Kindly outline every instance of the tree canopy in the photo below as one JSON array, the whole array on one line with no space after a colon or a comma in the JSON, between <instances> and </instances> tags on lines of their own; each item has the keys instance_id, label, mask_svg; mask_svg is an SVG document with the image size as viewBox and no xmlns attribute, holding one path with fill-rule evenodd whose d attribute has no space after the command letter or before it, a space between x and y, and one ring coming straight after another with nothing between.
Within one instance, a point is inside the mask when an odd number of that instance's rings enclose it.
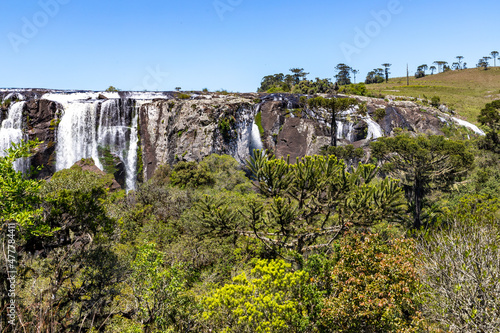
<instances>
[{"instance_id":1,"label":"tree canopy","mask_svg":"<svg viewBox=\"0 0 500 333\"><path fill-rule=\"evenodd\" d=\"M464 142L447 139L442 136L433 135L429 136L421 135L413 137L407 134L402 134L395 137L383 137L371 143L372 153L380 162L385 163L384 170L393 177L401 180L407 198L410 203L413 216L413 228L419 229L425 221L423 214L424 200L431 190L439 189L446 190L455 182L463 178L473 165L474 157L467 148Z\"/></svg>"}]
</instances>

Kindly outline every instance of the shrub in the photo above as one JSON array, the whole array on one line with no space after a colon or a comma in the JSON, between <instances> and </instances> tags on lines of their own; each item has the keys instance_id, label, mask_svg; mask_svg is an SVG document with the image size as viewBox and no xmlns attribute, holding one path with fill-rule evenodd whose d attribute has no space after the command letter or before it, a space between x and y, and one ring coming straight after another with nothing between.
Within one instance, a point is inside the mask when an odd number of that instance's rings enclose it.
<instances>
[{"instance_id":1,"label":"shrub","mask_svg":"<svg viewBox=\"0 0 500 333\"><path fill-rule=\"evenodd\" d=\"M438 106L439 108L440 102L440 97L436 96L433 96L431 99L431 104L432 106L437 108Z\"/></svg>"},{"instance_id":2,"label":"shrub","mask_svg":"<svg viewBox=\"0 0 500 333\"><path fill-rule=\"evenodd\" d=\"M374 117L376 121L380 121L382 119L386 116L386 109L382 108L378 108L380 109L376 109L374 115L376 116Z\"/></svg>"},{"instance_id":3,"label":"shrub","mask_svg":"<svg viewBox=\"0 0 500 333\"><path fill-rule=\"evenodd\" d=\"M422 238L418 246L419 256L422 266L421 274L424 286L425 296L424 308L426 315L444 329L454 332L500 332L500 324L500 249L497 242L500 236L499 221L499 200L490 200L483 196L464 197L446 220L441 230L437 230Z\"/></svg>"},{"instance_id":4,"label":"shrub","mask_svg":"<svg viewBox=\"0 0 500 333\"><path fill-rule=\"evenodd\" d=\"M228 118L224 118L220 119L218 126L221 133L224 139L224 140L229 141L232 137L232 128L231 128L235 121L234 117L230 117L228 120Z\"/></svg>"},{"instance_id":5,"label":"shrub","mask_svg":"<svg viewBox=\"0 0 500 333\"><path fill-rule=\"evenodd\" d=\"M232 282L214 291L202 301L204 307L203 318L214 331L231 332L304 332L309 322L306 307L311 298L305 287L309 279L308 273L304 271L291 272L291 265L281 260L272 261L258 260L248 277L245 272L233 278Z\"/></svg>"},{"instance_id":6,"label":"shrub","mask_svg":"<svg viewBox=\"0 0 500 333\"><path fill-rule=\"evenodd\" d=\"M422 321L419 310L420 302L419 297L420 285L415 264L414 241L410 239L397 239L387 242L377 234L366 234L360 235L348 234L341 239L336 255L338 260L331 273L332 283L332 295L324 299L320 322L327 332L416 332Z\"/></svg>"},{"instance_id":7,"label":"shrub","mask_svg":"<svg viewBox=\"0 0 500 333\"><path fill-rule=\"evenodd\" d=\"M262 113L260 112L258 112L255 117L255 122L259 129L260 136L263 137L265 132L263 127L262 124Z\"/></svg>"},{"instance_id":8,"label":"shrub","mask_svg":"<svg viewBox=\"0 0 500 333\"><path fill-rule=\"evenodd\" d=\"M181 161L175 165L174 169L170 175L170 180L172 184L181 188L190 187L197 187L212 184L214 183L214 179L210 176L207 169L198 165L196 162L187 162Z\"/></svg>"},{"instance_id":9,"label":"shrub","mask_svg":"<svg viewBox=\"0 0 500 333\"><path fill-rule=\"evenodd\" d=\"M175 96L179 99L190 99L191 97L191 95L183 93L179 93Z\"/></svg>"},{"instance_id":10,"label":"shrub","mask_svg":"<svg viewBox=\"0 0 500 333\"><path fill-rule=\"evenodd\" d=\"M339 159L350 162L356 160L362 159L364 152L362 148L356 148L352 145L346 145L344 146L325 146L320 149L321 153L326 156L331 155L335 156Z\"/></svg>"}]
</instances>

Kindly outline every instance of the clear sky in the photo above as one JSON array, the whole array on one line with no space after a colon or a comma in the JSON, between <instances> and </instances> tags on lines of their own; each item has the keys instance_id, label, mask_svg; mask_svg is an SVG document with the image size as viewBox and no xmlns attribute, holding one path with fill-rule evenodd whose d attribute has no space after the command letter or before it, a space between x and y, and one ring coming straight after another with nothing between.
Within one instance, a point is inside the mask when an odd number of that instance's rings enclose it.
<instances>
[{"instance_id":1,"label":"clear sky","mask_svg":"<svg viewBox=\"0 0 500 333\"><path fill-rule=\"evenodd\" d=\"M256 91L263 76L276 73L287 73L290 68L301 67L311 74L307 78L333 78L335 64L345 63L359 70L357 81L364 80L367 72L387 62L392 64L392 76L406 76L406 63L410 65L410 74L414 73L418 65L439 60L454 62L457 55L463 55L469 67L474 67L479 58L500 49L500 28L498 24L499 1L359 0L354 1L322 0L150 0L136 1L100 0L2 0L2 19L0 23L0 48L1 52L0 87L103 90L112 85L122 90L172 90L179 85L183 90L220 89L242 92Z\"/></svg>"}]
</instances>

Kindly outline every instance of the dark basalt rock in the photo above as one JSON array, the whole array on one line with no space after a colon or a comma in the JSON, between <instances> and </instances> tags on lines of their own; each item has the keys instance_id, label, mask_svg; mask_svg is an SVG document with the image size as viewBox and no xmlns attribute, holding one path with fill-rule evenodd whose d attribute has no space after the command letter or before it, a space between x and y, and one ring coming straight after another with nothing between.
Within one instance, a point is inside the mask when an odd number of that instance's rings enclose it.
<instances>
[{"instance_id":1,"label":"dark basalt rock","mask_svg":"<svg viewBox=\"0 0 500 333\"><path fill-rule=\"evenodd\" d=\"M55 159L56 137L56 132L59 120L58 120L62 110L56 102L45 100L31 100L26 103L24 112L22 113L26 115L27 132L29 141L37 139L42 142L31 159L31 166L42 169L36 174L39 179L50 177L55 171Z\"/></svg>"},{"instance_id":2,"label":"dark basalt rock","mask_svg":"<svg viewBox=\"0 0 500 333\"><path fill-rule=\"evenodd\" d=\"M125 165L117 156L115 159L115 163L114 167L116 171L113 173L115 179L120 185L121 187L125 189L126 187L126 170Z\"/></svg>"}]
</instances>

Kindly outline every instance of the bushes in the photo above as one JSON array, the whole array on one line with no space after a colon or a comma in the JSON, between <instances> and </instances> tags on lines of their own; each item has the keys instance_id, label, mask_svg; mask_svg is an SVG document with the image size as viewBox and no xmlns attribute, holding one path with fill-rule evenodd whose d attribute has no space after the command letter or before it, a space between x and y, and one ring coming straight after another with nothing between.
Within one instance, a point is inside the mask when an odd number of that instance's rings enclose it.
<instances>
[{"instance_id":1,"label":"bushes","mask_svg":"<svg viewBox=\"0 0 500 333\"><path fill-rule=\"evenodd\" d=\"M215 289L202 301L204 322L214 331L234 332L417 332L423 325L422 314L418 311L421 304L419 293L420 288L415 261L414 249L415 243L412 239L398 239L388 242L376 234L357 235L353 233L347 233L334 247L334 254L328 257L313 256L307 270L293 271L290 265L280 260L258 260L250 274L241 273L223 287Z\"/></svg>"},{"instance_id":2,"label":"bushes","mask_svg":"<svg viewBox=\"0 0 500 333\"><path fill-rule=\"evenodd\" d=\"M190 99L191 97L191 95L183 93L177 93L176 96L178 99Z\"/></svg>"},{"instance_id":3,"label":"bushes","mask_svg":"<svg viewBox=\"0 0 500 333\"><path fill-rule=\"evenodd\" d=\"M200 166L195 162L186 162L182 161L176 164L170 176L170 180L173 186L179 186L180 188L193 187L197 187L205 185L213 184L214 180L209 174L206 168Z\"/></svg>"},{"instance_id":4,"label":"bushes","mask_svg":"<svg viewBox=\"0 0 500 333\"><path fill-rule=\"evenodd\" d=\"M232 283L228 284L221 288L215 290L201 302L204 308L203 319L207 321L210 327L217 331L230 332L302 332L309 324L308 317L305 313L307 304L312 299L306 287L309 277L305 271L291 271L291 265L286 263L281 260L275 261L258 260L248 277L244 272L232 279Z\"/></svg>"},{"instance_id":5,"label":"bushes","mask_svg":"<svg viewBox=\"0 0 500 333\"><path fill-rule=\"evenodd\" d=\"M234 125L235 121L234 117L230 117L229 119L227 118L221 118L218 125L220 131L225 141L229 141L232 137L232 126Z\"/></svg>"},{"instance_id":6,"label":"bushes","mask_svg":"<svg viewBox=\"0 0 500 333\"><path fill-rule=\"evenodd\" d=\"M380 109L376 109L374 115L375 116L374 118L377 122L384 118L386 115L386 109L382 108L378 108Z\"/></svg>"},{"instance_id":7,"label":"bushes","mask_svg":"<svg viewBox=\"0 0 500 333\"><path fill-rule=\"evenodd\" d=\"M431 106L436 107L436 108L440 106L440 97L436 96L433 96L431 99Z\"/></svg>"},{"instance_id":8,"label":"bushes","mask_svg":"<svg viewBox=\"0 0 500 333\"><path fill-rule=\"evenodd\" d=\"M260 112L258 112L255 117L255 122L259 129L260 136L263 137L265 133L264 129L262 125L262 113Z\"/></svg>"},{"instance_id":9,"label":"bushes","mask_svg":"<svg viewBox=\"0 0 500 333\"><path fill-rule=\"evenodd\" d=\"M366 96L367 94L367 89L365 83L359 83L357 84L351 84L343 87L341 91L342 93L356 95L362 96Z\"/></svg>"},{"instance_id":10,"label":"bushes","mask_svg":"<svg viewBox=\"0 0 500 333\"><path fill-rule=\"evenodd\" d=\"M418 247L419 259L422 266L421 276L425 289L425 297L424 306L426 317L437 323L444 329L454 332L500 332L500 249L498 245L498 240L500 236L499 220L500 212L498 199L493 200L483 196L463 198L459 204L445 220L442 228L423 236Z\"/></svg>"},{"instance_id":11,"label":"bushes","mask_svg":"<svg viewBox=\"0 0 500 333\"><path fill-rule=\"evenodd\" d=\"M419 311L420 301L419 295L420 285L415 264L414 243L411 239L396 239L387 243L378 234L348 234L341 240L335 255L338 260L331 273L333 287L331 295L324 300L320 318L321 325L328 331L357 333L362 332L417 332L417 328L422 325L422 317Z\"/></svg>"}]
</instances>

